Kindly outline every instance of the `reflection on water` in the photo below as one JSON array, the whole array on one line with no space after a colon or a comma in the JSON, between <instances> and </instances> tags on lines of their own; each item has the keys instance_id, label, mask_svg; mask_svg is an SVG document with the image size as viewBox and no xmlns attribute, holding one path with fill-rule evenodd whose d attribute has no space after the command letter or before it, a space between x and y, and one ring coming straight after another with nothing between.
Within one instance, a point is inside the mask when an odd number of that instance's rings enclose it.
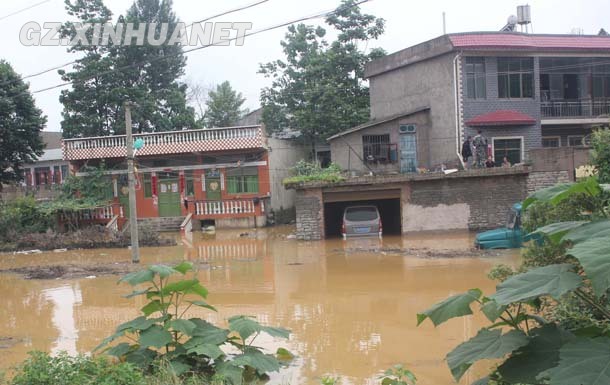
<instances>
[{"instance_id":1,"label":"reflection on water","mask_svg":"<svg viewBox=\"0 0 610 385\"><path fill-rule=\"evenodd\" d=\"M442 357L453 347L473 335L484 320L478 316L453 320L436 330L427 323L415 329L416 314L442 298L475 287L490 292L494 284L486 279L486 273L497 263L515 264L517 252L508 252L492 258L421 258L412 249L425 248L462 250L461 255L472 245L472 235L467 233L412 234L407 236L343 241L300 242L286 239L288 228L247 232L223 231L213 236L197 234L183 246L141 249L143 263L173 262L186 258L202 266L199 277L210 290L209 301L219 309L218 313L193 312L189 315L221 323L232 315L241 314L255 315L259 321L288 328L294 332L288 342L262 338L258 343L273 351L279 346L285 346L298 355L293 365L272 376L272 383L312 384L325 375L339 375L348 383L377 383L379 372L397 363L404 363L414 370L423 384L453 384ZM5 296L0 308L0 336L10 336L19 341L15 346L0 350L0 370L23 360L29 350L88 352L113 330L116 325L135 317L143 302L141 298L129 299L121 298L130 288L116 284L117 277L73 280L27 281L11 275L1 275L0 290ZM78 264L127 262L131 256L128 250L88 250L32 255L0 255L0 268L68 263ZM474 380L487 369L483 366L475 369L462 383Z\"/></svg>"}]
</instances>

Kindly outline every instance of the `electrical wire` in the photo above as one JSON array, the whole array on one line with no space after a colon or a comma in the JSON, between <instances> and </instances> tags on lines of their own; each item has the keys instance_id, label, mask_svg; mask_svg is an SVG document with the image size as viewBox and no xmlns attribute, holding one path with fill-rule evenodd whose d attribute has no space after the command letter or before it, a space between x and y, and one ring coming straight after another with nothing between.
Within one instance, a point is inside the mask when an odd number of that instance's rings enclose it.
<instances>
[{"instance_id":1,"label":"electrical wire","mask_svg":"<svg viewBox=\"0 0 610 385\"><path fill-rule=\"evenodd\" d=\"M29 10L49 2L53 0L44 0L37 3L31 5L22 9L18 10L4 16L0 17L0 21L4 20L11 17Z\"/></svg>"}]
</instances>

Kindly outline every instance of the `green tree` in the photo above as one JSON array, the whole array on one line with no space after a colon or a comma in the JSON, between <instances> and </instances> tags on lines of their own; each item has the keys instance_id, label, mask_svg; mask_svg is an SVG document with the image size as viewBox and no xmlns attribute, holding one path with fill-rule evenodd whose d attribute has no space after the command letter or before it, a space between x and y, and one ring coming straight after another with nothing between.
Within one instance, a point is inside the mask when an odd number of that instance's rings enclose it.
<instances>
[{"instance_id":1,"label":"green tree","mask_svg":"<svg viewBox=\"0 0 610 385\"><path fill-rule=\"evenodd\" d=\"M124 133L123 102L129 100L137 104L132 116L134 128L137 132L166 131L192 128L195 124L194 111L186 102L186 86L177 80L183 75L186 61L180 45L172 43L168 37L160 46L149 45L147 38L144 45L94 46L77 45L69 48L69 52L85 54L77 62L72 72L59 71L64 80L73 82L72 89L63 91L60 99L64 106L62 127L64 137L100 136ZM170 37L179 21L172 9L172 0L136 0L124 16L118 17L118 23L133 23L136 30L143 23L155 23L154 38L159 39L162 35L162 24L167 22ZM104 5L102 0L84 0L72 3L66 0L66 10L81 23L104 22L111 20L112 14ZM72 21L62 27L62 35L69 38L76 34ZM150 35L147 29L145 36ZM91 28L88 33L93 34Z\"/></svg>"},{"instance_id":2,"label":"green tree","mask_svg":"<svg viewBox=\"0 0 610 385\"><path fill-rule=\"evenodd\" d=\"M21 166L25 163L34 161L43 151L43 144L39 134L46 124L46 118L36 106L28 86L6 61L0 59L0 184L15 181L22 180Z\"/></svg>"},{"instance_id":3,"label":"green tree","mask_svg":"<svg viewBox=\"0 0 610 385\"><path fill-rule=\"evenodd\" d=\"M593 132L592 137L592 162L597 170L600 183L610 183L610 129L606 128L604 129L599 129Z\"/></svg>"},{"instance_id":4,"label":"green tree","mask_svg":"<svg viewBox=\"0 0 610 385\"><path fill-rule=\"evenodd\" d=\"M229 82L225 81L216 87L216 90L210 90L208 94L208 98L206 102L206 111L204 117L205 126L210 128L215 127L226 127L235 125L237 121L248 112L241 108L245 100L241 93L237 93L231 86Z\"/></svg>"},{"instance_id":5,"label":"green tree","mask_svg":"<svg viewBox=\"0 0 610 385\"><path fill-rule=\"evenodd\" d=\"M363 123L369 118L369 95L368 88L364 82L364 67L369 61L384 55L382 50L374 49L367 53L360 48L368 44L369 40L377 39L384 32L384 20L371 15L362 14L354 0L344 0L334 13L326 18L326 23L337 32L337 38L330 43L326 38L325 28L302 24L290 26L282 44L285 59L261 65L259 72L272 79L272 85L261 92L261 103L263 107L263 121L271 131L280 131L285 128L299 129L310 143L315 143L316 139L324 138L344 129Z\"/></svg>"}]
</instances>

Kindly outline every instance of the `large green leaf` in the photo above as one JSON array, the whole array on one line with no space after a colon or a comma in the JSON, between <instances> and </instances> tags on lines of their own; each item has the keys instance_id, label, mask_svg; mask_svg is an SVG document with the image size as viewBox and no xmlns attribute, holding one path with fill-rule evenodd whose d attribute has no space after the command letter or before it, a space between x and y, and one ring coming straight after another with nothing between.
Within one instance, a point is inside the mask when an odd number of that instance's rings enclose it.
<instances>
[{"instance_id":1,"label":"large green leaf","mask_svg":"<svg viewBox=\"0 0 610 385\"><path fill-rule=\"evenodd\" d=\"M182 319L176 319L169 322L169 326L175 331L177 331L184 334L188 336L191 336L193 332L196 327L196 324L188 320Z\"/></svg>"},{"instance_id":2,"label":"large green leaf","mask_svg":"<svg viewBox=\"0 0 610 385\"><path fill-rule=\"evenodd\" d=\"M201 284L197 283L189 288L186 292L186 293L191 294L196 294L201 297L201 298L206 299L208 294L208 290L203 286Z\"/></svg>"},{"instance_id":3,"label":"large green leaf","mask_svg":"<svg viewBox=\"0 0 610 385\"><path fill-rule=\"evenodd\" d=\"M203 355L210 358L214 360L225 354L217 345L211 344L199 344L194 346L187 350L188 353L191 354Z\"/></svg>"},{"instance_id":4,"label":"large green leaf","mask_svg":"<svg viewBox=\"0 0 610 385\"><path fill-rule=\"evenodd\" d=\"M148 319L144 316L140 316L132 320L119 325L116 329L118 333L120 331L131 330L145 330L149 328L156 323L156 319Z\"/></svg>"},{"instance_id":5,"label":"large green leaf","mask_svg":"<svg viewBox=\"0 0 610 385\"><path fill-rule=\"evenodd\" d=\"M549 369L556 367L559 361L559 352L561 347L574 337L565 331L559 329L553 324L549 324L530 331L531 341L526 345L514 352L498 369L503 379L511 383L536 384L540 382L542 373Z\"/></svg>"},{"instance_id":6,"label":"large green leaf","mask_svg":"<svg viewBox=\"0 0 610 385\"><path fill-rule=\"evenodd\" d=\"M436 327L451 318L453 318L473 314L470 307L471 303L476 301L481 297L482 293L480 289L472 289L467 292L450 297L443 301L435 305L423 312L417 315L417 325L420 325L427 317L431 320Z\"/></svg>"},{"instance_id":7,"label":"large green leaf","mask_svg":"<svg viewBox=\"0 0 610 385\"><path fill-rule=\"evenodd\" d=\"M140 333L139 342L142 348L152 347L159 348L163 347L173 341L171 333L161 327L157 325L155 325Z\"/></svg>"},{"instance_id":8,"label":"large green leaf","mask_svg":"<svg viewBox=\"0 0 610 385\"><path fill-rule=\"evenodd\" d=\"M591 178L577 183L559 184L545 189L542 189L529 196L523 203L522 207L524 211L528 206L537 201L546 202L555 205L575 194L585 193L591 196L596 196L601 192L601 188L595 178Z\"/></svg>"},{"instance_id":9,"label":"large green leaf","mask_svg":"<svg viewBox=\"0 0 610 385\"><path fill-rule=\"evenodd\" d=\"M581 226L570 231L563 236L562 240L568 240L575 244L576 244L595 238L603 238L610 239L610 220L601 220L587 223Z\"/></svg>"},{"instance_id":10,"label":"large green leaf","mask_svg":"<svg viewBox=\"0 0 610 385\"><path fill-rule=\"evenodd\" d=\"M193 269L193 265L192 263L187 261L184 261L179 264L173 267L173 269L179 272L184 275L185 274L189 271L192 271Z\"/></svg>"},{"instance_id":11,"label":"large green leaf","mask_svg":"<svg viewBox=\"0 0 610 385\"><path fill-rule=\"evenodd\" d=\"M183 362L179 359L176 359L169 361L170 366L175 376L181 376L191 370L191 366L184 362Z\"/></svg>"},{"instance_id":12,"label":"large green leaf","mask_svg":"<svg viewBox=\"0 0 610 385\"><path fill-rule=\"evenodd\" d=\"M482 329L475 337L459 345L452 351L446 357L448 364L453 376L458 382L461 378L474 362L485 359L501 358L528 343L528 338L524 333L514 330L502 335L500 330L492 330Z\"/></svg>"},{"instance_id":13,"label":"large green leaf","mask_svg":"<svg viewBox=\"0 0 610 385\"><path fill-rule=\"evenodd\" d=\"M159 275L159 277L163 279L168 277L173 274L177 273L178 272L174 269L168 266L164 265L154 265L149 267L150 270L155 273Z\"/></svg>"},{"instance_id":14,"label":"large green leaf","mask_svg":"<svg viewBox=\"0 0 610 385\"><path fill-rule=\"evenodd\" d=\"M125 330L120 330L110 336L105 338L99 345L94 348L93 352L95 352L102 348L106 346L110 343L119 338L124 336L125 334Z\"/></svg>"},{"instance_id":15,"label":"large green leaf","mask_svg":"<svg viewBox=\"0 0 610 385\"><path fill-rule=\"evenodd\" d=\"M582 278L577 274L573 272L574 266L570 264L560 264L558 265L551 265L538 268L511 277L497 286L497 292L489 297L493 299L500 305L506 305L516 302L524 302L543 295L549 295L557 300L566 292L574 290L582 285Z\"/></svg>"},{"instance_id":16,"label":"large green leaf","mask_svg":"<svg viewBox=\"0 0 610 385\"><path fill-rule=\"evenodd\" d=\"M178 292L179 293L185 293L191 288L200 282L196 278L191 280L184 280L173 282L168 284L162 288L161 293L164 297L172 293Z\"/></svg>"},{"instance_id":17,"label":"large green leaf","mask_svg":"<svg viewBox=\"0 0 610 385\"><path fill-rule=\"evenodd\" d=\"M490 322L495 322L504 312L508 308L504 305L500 305L494 300L487 298L483 299L484 304L481 306L481 310Z\"/></svg>"},{"instance_id":18,"label":"large green leaf","mask_svg":"<svg viewBox=\"0 0 610 385\"><path fill-rule=\"evenodd\" d=\"M561 242L563 236L570 231L577 228L582 226L589 222L583 221L569 221L567 222L563 222L553 223L543 227L537 229L532 233L538 233L546 235L552 242L557 244Z\"/></svg>"},{"instance_id":19,"label":"large green leaf","mask_svg":"<svg viewBox=\"0 0 610 385\"><path fill-rule=\"evenodd\" d=\"M142 348L129 353L125 356L126 362L130 363L141 368L148 368L149 366L157 356L157 353L154 351L146 348Z\"/></svg>"},{"instance_id":20,"label":"large green leaf","mask_svg":"<svg viewBox=\"0 0 610 385\"><path fill-rule=\"evenodd\" d=\"M243 381L243 369L235 365L231 360L227 362L221 362L216 365L216 376L220 378L224 384L229 385L242 385Z\"/></svg>"},{"instance_id":21,"label":"large green leaf","mask_svg":"<svg viewBox=\"0 0 610 385\"><path fill-rule=\"evenodd\" d=\"M235 356L232 361L234 365L243 366L249 366L255 369L260 375L267 373L277 371L280 369L280 365L278 361L274 356L265 354L259 351L255 350L251 350L241 355Z\"/></svg>"},{"instance_id":22,"label":"large green leaf","mask_svg":"<svg viewBox=\"0 0 610 385\"><path fill-rule=\"evenodd\" d=\"M196 306L204 308L217 312L217 310L214 306L210 305L206 302L201 300L197 301L187 301L190 303Z\"/></svg>"},{"instance_id":23,"label":"large green leaf","mask_svg":"<svg viewBox=\"0 0 610 385\"><path fill-rule=\"evenodd\" d=\"M171 304L170 302L161 304L160 300L153 300L143 307L141 309L142 313L146 316L148 316L156 312L161 312L167 309Z\"/></svg>"},{"instance_id":24,"label":"large green leaf","mask_svg":"<svg viewBox=\"0 0 610 385\"><path fill-rule=\"evenodd\" d=\"M243 316L234 316L229 319L229 326L230 330L235 331L239 334L243 341L244 341L251 336L256 333L264 332L274 337L288 338L290 333L289 330L281 328L264 326L258 323L253 317Z\"/></svg>"},{"instance_id":25,"label":"large green leaf","mask_svg":"<svg viewBox=\"0 0 610 385\"><path fill-rule=\"evenodd\" d=\"M143 270L130 273L121 278L118 283L125 282L133 286L146 282L152 282L154 277L154 273L148 269Z\"/></svg>"},{"instance_id":26,"label":"large green leaf","mask_svg":"<svg viewBox=\"0 0 610 385\"><path fill-rule=\"evenodd\" d=\"M147 294L151 288L150 286L149 288L141 290L136 290L131 293L127 295L123 296L123 298L127 298L127 299L135 297L141 295Z\"/></svg>"},{"instance_id":27,"label":"large green leaf","mask_svg":"<svg viewBox=\"0 0 610 385\"><path fill-rule=\"evenodd\" d=\"M132 348L132 346L128 343L121 343L107 350L106 352L108 355L120 358L121 357L128 353Z\"/></svg>"},{"instance_id":28,"label":"large green leaf","mask_svg":"<svg viewBox=\"0 0 610 385\"><path fill-rule=\"evenodd\" d=\"M472 385L488 385L489 383L489 377L487 376L485 377L480 379L471 384Z\"/></svg>"},{"instance_id":29,"label":"large green leaf","mask_svg":"<svg viewBox=\"0 0 610 385\"><path fill-rule=\"evenodd\" d=\"M610 338L604 337L594 339L584 338L577 338L561 347L559 357L559 363L557 367L549 371L550 383L554 385L605 385L610 384Z\"/></svg>"},{"instance_id":30,"label":"large green leaf","mask_svg":"<svg viewBox=\"0 0 610 385\"><path fill-rule=\"evenodd\" d=\"M610 287L610 238L603 238L597 237L577 244L572 248L568 250L568 254L578 259L582 265L588 278L590 279L592 286L597 296L603 296Z\"/></svg>"},{"instance_id":31,"label":"large green leaf","mask_svg":"<svg viewBox=\"0 0 610 385\"><path fill-rule=\"evenodd\" d=\"M188 348L188 344L192 343L193 345L206 343L207 344L212 344L219 345L223 343L227 340L229 334L229 330L223 329L217 327L212 325L213 326L208 328L204 328L197 326L192 332L193 338L185 343L185 347Z\"/></svg>"}]
</instances>

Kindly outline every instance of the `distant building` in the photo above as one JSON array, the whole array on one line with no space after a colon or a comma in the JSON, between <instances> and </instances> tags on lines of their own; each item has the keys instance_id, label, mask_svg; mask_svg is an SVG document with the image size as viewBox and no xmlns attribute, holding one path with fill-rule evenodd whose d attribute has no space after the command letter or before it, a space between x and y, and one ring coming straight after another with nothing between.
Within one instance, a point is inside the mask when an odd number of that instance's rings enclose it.
<instances>
[{"instance_id":1,"label":"distant building","mask_svg":"<svg viewBox=\"0 0 610 385\"><path fill-rule=\"evenodd\" d=\"M142 139L145 145L136 154L137 181L136 196L138 217L161 229L178 230L182 221L191 213L195 229L201 223L218 227L253 227L265 225L271 194L269 175L269 154L261 125L245 126L181 131L135 134L133 140ZM108 206L88 215L100 223L118 220L120 228L126 219L129 211L125 134L115 136L67 139L63 140L63 154L75 175L87 175L82 169L85 165L94 166L104 164L108 180Z\"/></svg>"},{"instance_id":2,"label":"distant building","mask_svg":"<svg viewBox=\"0 0 610 385\"><path fill-rule=\"evenodd\" d=\"M61 145L61 132L51 132L43 131L40 134L45 147L43 154L39 156L36 162L23 165L23 179L20 183L4 186L1 197L5 200L10 200L27 194L32 195L38 199L50 199L57 195L59 186L65 181L69 174L68 162L63 160Z\"/></svg>"},{"instance_id":3,"label":"distant building","mask_svg":"<svg viewBox=\"0 0 610 385\"><path fill-rule=\"evenodd\" d=\"M410 173L422 168L460 167L460 146L467 136L474 136L480 129L489 142L489 153L499 165L506 156L512 164L527 162L530 149L546 147L581 146L586 143L592 127L610 123L610 39L606 36L540 35L511 32L475 32L445 35L386 56L367 64L366 75L370 82L371 120L367 123L330 137L332 160L348 170L367 173Z\"/></svg>"}]
</instances>

